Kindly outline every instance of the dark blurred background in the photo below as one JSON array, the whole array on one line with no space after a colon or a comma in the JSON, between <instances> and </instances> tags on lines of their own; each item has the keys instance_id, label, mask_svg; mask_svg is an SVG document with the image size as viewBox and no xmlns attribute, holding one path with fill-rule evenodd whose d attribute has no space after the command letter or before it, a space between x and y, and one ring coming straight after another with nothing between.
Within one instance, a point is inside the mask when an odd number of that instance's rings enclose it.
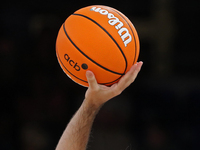
<instances>
[{"instance_id":1,"label":"dark blurred background","mask_svg":"<svg viewBox=\"0 0 200 150\"><path fill-rule=\"evenodd\" d=\"M121 1L109 0L89 0L85 1L81 0L65 1L60 0L54 1L43 1L39 0L29 1L8 1L1 1L0 8L0 97L1 102L0 107L0 150L44 150L55 149L57 143L64 129L72 116L79 107L84 97L86 88L80 86L69 79L63 72L58 63L55 52L55 43L57 34L60 27L67 17L75 11L83 7L94 4L99 4L111 6L121 11L132 21L136 28L140 37L141 47L139 59L145 63L136 81L121 95L108 102L102 109L95 120L89 145L89 150L186 150L196 150L200 148L200 75L200 51L199 46L200 40L199 36L200 30L200 1L196 0L125 0Z\"/></svg>"}]
</instances>

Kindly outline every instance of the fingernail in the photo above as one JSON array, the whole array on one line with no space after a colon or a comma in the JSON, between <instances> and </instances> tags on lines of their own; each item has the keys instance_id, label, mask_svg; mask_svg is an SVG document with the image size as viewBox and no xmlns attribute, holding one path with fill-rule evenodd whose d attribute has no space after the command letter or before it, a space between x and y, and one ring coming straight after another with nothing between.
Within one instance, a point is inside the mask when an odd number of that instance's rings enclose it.
<instances>
[{"instance_id":1,"label":"fingernail","mask_svg":"<svg viewBox=\"0 0 200 150\"><path fill-rule=\"evenodd\" d=\"M91 78L93 75L93 73L92 72L88 70L87 72L86 70L86 76Z\"/></svg>"}]
</instances>

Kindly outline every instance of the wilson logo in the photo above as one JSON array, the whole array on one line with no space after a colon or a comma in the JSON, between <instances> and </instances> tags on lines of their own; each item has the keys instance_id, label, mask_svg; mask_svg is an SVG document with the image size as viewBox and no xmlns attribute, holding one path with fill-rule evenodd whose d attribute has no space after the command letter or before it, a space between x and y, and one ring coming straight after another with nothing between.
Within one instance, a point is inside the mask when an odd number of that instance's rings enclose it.
<instances>
[{"instance_id":1,"label":"wilson logo","mask_svg":"<svg viewBox=\"0 0 200 150\"><path fill-rule=\"evenodd\" d=\"M107 15L108 19L109 19L108 23L113 26L115 26L115 27L118 31L118 33L120 36L126 48L128 44L132 41L132 37L129 32L127 28L123 27L124 24L116 17L115 18L114 14L110 13L106 10L99 8L94 7L90 9L91 11L98 12L103 15Z\"/></svg>"}]
</instances>

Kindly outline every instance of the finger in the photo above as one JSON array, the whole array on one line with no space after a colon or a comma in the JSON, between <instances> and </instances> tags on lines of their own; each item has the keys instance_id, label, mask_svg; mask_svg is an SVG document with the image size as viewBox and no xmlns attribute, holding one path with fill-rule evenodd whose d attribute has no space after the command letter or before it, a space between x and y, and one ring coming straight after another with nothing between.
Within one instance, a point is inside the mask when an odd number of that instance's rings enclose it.
<instances>
[{"instance_id":1,"label":"finger","mask_svg":"<svg viewBox=\"0 0 200 150\"><path fill-rule=\"evenodd\" d=\"M127 73L122 77L118 83L118 87L117 85L118 90L122 91L130 85L136 78L139 72L140 71L143 64L143 62L141 61L133 65Z\"/></svg>"},{"instance_id":2,"label":"finger","mask_svg":"<svg viewBox=\"0 0 200 150\"><path fill-rule=\"evenodd\" d=\"M87 72L86 70L86 77L90 88L94 89L98 87L98 84L94 75L93 72L88 70Z\"/></svg>"}]
</instances>

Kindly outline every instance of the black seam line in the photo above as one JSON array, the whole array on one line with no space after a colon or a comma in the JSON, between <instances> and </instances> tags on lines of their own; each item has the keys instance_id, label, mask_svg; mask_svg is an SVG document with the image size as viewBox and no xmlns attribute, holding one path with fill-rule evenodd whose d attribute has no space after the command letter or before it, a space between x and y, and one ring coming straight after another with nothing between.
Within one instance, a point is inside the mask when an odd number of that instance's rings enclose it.
<instances>
[{"instance_id":1,"label":"black seam line","mask_svg":"<svg viewBox=\"0 0 200 150\"><path fill-rule=\"evenodd\" d=\"M67 32L65 32L69 39L76 48L86 57L94 63L99 66L106 70L115 74L122 75L124 75L126 71L127 67L127 60L121 48L115 40L108 32L106 29L105 29L99 24L94 20L84 15L80 14L73 14L71 15L75 15L83 17L91 21L97 25L105 32L109 35L109 36L114 42L117 46L121 52L122 56L123 55L125 62L125 69L123 73L119 73L111 70L101 65L93 60L89 57L77 47L69 37L67 33ZM63 29L66 31L65 28Z\"/></svg>"},{"instance_id":2,"label":"black seam line","mask_svg":"<svg viewBox=\"0 0 200 150\"><path fill-rule=\"evenodd\" d=\"M132 34L134 38L135 44L135 55L133 63L135 62L137 50L137 46L135 36L132 29L130 25L122 15L113 9L112 8L113 11L117 13L117 14L123 18L128 25L131 30Z\"/></svg>"}]
</instances>

